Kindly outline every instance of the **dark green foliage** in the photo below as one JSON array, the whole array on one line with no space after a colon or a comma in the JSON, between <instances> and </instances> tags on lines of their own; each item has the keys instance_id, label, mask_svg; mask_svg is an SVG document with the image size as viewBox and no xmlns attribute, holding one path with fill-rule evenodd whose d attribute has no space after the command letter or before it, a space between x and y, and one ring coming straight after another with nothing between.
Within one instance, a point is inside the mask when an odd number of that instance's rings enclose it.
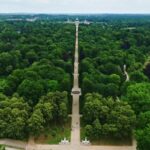
<instances>
[{"instance_id":1,"label":"dark green foliage","mask_svg":"<svg viewBox=\"0 0 150 150\"><path fill-rule=\"evenodd\" d=\"M139 82L143 82L146 81L144 82L148 81L147 75L146 77L142 72L138 71L135 71L131 73L130 78L131 80L137 82L137 83Z\"/></svg>"},{"instance_id":2,"label":"dark green foliage","mask_svg":"<svg viewBox=\"0 0 150 150\"><path fill-rule=\"evenodd\" d=\"M37 104L40 97L44 95L48 92L63 91L71 91L72 63L72 57L74 46L74 34L75 30L73 25L54 24L50 22L36 22L32 23L26 22L14 22L13 23L9 22L2 22L0 30L1 31L0 36L1 41L0 44L0 58L1 92L7 95L11 96L16 92L26 100L29 104L33 106ZM11 46L9 50L4 46L9 42Z\"/></svg>"},{"instance_id":3,"label":"dark green foliage","mask_svg":"<svg viewBox=\"0 0 150 150\"><path fill-rule=\"evenodd\" d=\"M145 128L146 125L150 124L150 111L145 111L147 112L143 112L139 114L137 121L137 127L141 129Z\"/></svg>"},{"instance_id":4,"label":"dark green foliage","mask_svg":"<svg viewBox=\"0 0 150 150\"><path fill-rule=\"evenodd\" d=\"M150 80L150 63L147 63L144 69L145 76L146 74L147 76Z\"/></svg>"},{"instance_id":5,"label":"dark green foliage","mask_svg":"<svg viewBox=\"0 0 150 150\"><path fill-rule=\"evenodd\" d=\"M149 125L144 128L145 129L138 130L137 129L136 134L137 144L138 142L137 146L137 150L149 150L150 146L150 123Z\"/></svg>"},{"instance_id":6,"label":"dark green foliage","mask_svg":"<svg viewBox=\"0 0 150 150\"><path fill-rule=\"evenodd\" d=\"M43 95L44 95L44 88L41 82L40 81L26 80L28 79L24 80L23 80L21 84L19 86L17 92L18 92L20 96L24 97L28 102L30 105L35 105L38 101L39 98Z\"/></svg>"},{"instance_id":7,"label":"dark green foliage","mask_svg":"<svg viewBox=\"0 0 150 150\"><path fill-rule=\"evenodd\" d=\"M103 98L101 95L94 93L92 94L87 94L85 97L85 103L83 113L83 118L85 123L87 124L85 128L86 130L86 135L92 139L98 139L101 137L112 137L119 138L130 137L132 134L132 130L134 129L135 125L136 117L133 110L131 108L127 103L119 100L116 101L111 98L106 98L108 99Z\"/></svg>"},{"instance_id":8,"label":"dark green foliage","mask_svg":"<svg viewBox=\"0 0 150 150\"><path fill-rule=\"evenodd\" d=\"M139 150L148 150L150 146L149 128L150 121L149 117L150 105L150 91L149 84L150 72L149 65L150 35L149 15L98 15L86 16L80 15L78 19L82 20L86 19L98 23L94 23L87 25L80 24L79 35L80 67L80 85L84 97L88 93L96 92L100 94L93 94L89 95L82 101L81 112L83 112L83 116L86 127L85 127L87 136L93 138L97 139L109 136L114 137L124 137L131 136L135 121L135 116L132 110L137 114L136 135ZM65 91L70 92L72 87L73 57L74 53L75 29L74 25L57 23L58 20L64 21L69 17L65 15L57 16L45 15L21 15L0 15L0 19L5 20L9 18L20 18L24 21L4 21L0 22L0 92L8 96L1 96L0 103L6 104L7 108L0 104L0 122L0 136L3 137L17 138L22 139L30 134L35 135L39 135L46 128L52 124L60 124L66 121L68 110L68 100ZM126 70L130 76L130 81L126 82L126 77L124 73L124 65L127 66ZM34 22L28 22L24 20L27 18L38 17L39 19ZM78 16L69 16L73 21ZM18 106L24 106L22 109Z\"/></svg>"},{"instance_id":9,"label":"dark green foliage","mask_svg":"<svg viewBox=\"0 0 150 150\"><path fill-rule=\"evenodd\" d=\"M127 71L129 75L131 82L149 82L148 78L142 72L144 65L148 58L148 54L149 48L145 44L145 43L150 35L150 32L145 31L149 25L147 23L143 23L143 25L137 24L128 24L126 21L121 24L115 20L114 22L105 23L105 21L102 23L94 23L88 26L84 25L80 25L80 33L79 40L81 61L80 68L81 76L81 80L80 78L83 94L90 92L98 92L106 97L111 96L116 97L126 93L125 81L126 77L124 73L124 65L128 66L127 67ZM112 78L111 80L111 75L117 75L119 79ZM127 26L132 26L131 28ZM119 90L124 89L125 90Z\"/></svg>"},{"instance_id":10,"label":"dark green foliage","mask_svg":"<svg viewBox=\"0 0 150 150\"><path fill-rule=\"evenodd\" d=\"M80 66L80 78L83 97L88 93L96 92L101 94L109 102L109 97L113 97L113 99L121 99L119 103L125 103L121 101L125 99L135 112L137 116L137 124L136 129L140 130L144 137L145 131L142 131L145 126L149 125L148 111L150 110L149 99L150 94L149 81L149 65L149 44L148 40L150 36L150 33L148 29L150 27L148 22L143 21L143 23L136 22L137 18L134 16L132 22L127 15L122 22L121 17L115 15L110 17L106 18L106 16L101 20L100 16L95 20L100 20L102 21L98 23L94 23L88 26L84 25L80 25L80 34L79 38L80 52L80 57L81 61ZM101 138L108 135L117 137L129 136L122 134L114 124L102 124L107 120L106 117L110 115L110 111L105 110L107 115L100 115L102 102L93 96L90 104L88 106L88 102L83 99L81 108L81 112L83 112L83 115L87 136L99 140L101 134ZM126 70L129 76L130 81L126 82L126 76L124 70L124 65L126 65ZM112 107L112 111L116 112L117 119L120 119L114 107ZM126 124L122 122L122 127L126 128ZM132 135L132 128L130 131L126 132ZM104 120L99 118L99 116L104 116ZM84 110L86 106L87 109L85 113ZM143 138L139 138L138 143ZM140 150L144 150L144 147ZM125 113L126 111L122 108ZM97 119L97 114L99 114ZM141 148L139 145L139 149Z\"/></svg>"},{"instance_id":11,"label":"dark green foliage","mask_svg":"<svg viewBox=\"0 0 150 150\"><path fill-rule=\"evenodd\" d=\"M22 139L27 138L30 134L35 135L39 135L43 132L46 127L51 127L51 124L63 124L67 120L68 116L68 97L67 93L71 91L71 87L72 83L71 79L72 77L72 57L74 46L74 35L75 29L73 25L67 24L60 24L42 21L36 22L28 22L22 21L18 22L16 21L10 22L6 22L0 23L0 92L8 96L0 95L0 138L7 138Z\"/></svg>"}]
</instances>

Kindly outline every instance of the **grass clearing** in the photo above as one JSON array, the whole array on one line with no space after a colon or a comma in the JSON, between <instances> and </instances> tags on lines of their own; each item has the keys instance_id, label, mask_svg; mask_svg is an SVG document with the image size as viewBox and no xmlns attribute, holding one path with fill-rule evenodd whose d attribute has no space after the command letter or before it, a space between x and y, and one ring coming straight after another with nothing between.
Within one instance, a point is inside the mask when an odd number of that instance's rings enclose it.
<instances>
[{"instance_id":1,"label":"grass clearing","mask_svg":"<svg viewBox=\"0 0 150 150\"><path fill-rule=\"evenodd\" d=\"M41 144L59 144L60 141L65 138L70 141L71 133L71 119L70 117L66 123L62 125L60 124L51 126L50 128L46 129L45 130L43 134L37 138L35 138L35 142Z\"/></svg>"}]
</instances>

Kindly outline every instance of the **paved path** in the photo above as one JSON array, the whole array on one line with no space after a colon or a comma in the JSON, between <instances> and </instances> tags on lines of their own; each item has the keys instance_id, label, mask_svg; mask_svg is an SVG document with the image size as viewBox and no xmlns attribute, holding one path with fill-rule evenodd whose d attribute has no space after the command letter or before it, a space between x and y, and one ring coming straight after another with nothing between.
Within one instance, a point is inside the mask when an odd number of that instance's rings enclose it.
<instances>
[{"instance_id":1,"label":"paved path","mask_svg":"<svg viewBox=\"0 0 150 150\"><path fill-rule=\"evenodd\" d=\"M130 78L126 69L127 68L125 64L123 68L124 69L124 73L126 76L126 82L130 80Z\"/></svg>"},{"instance_id":2,"label":"paved path","mask_svg":"<svg viewBox=\"0 0 150 150\"><path fill-rule=\"evenodd\" d=\"M5 139L1 139L0 141L0 145L6 145L12 147L21 148L25 148L27 144L28 143L17 140Z\"/></svg>"},{"instance_id":3,"label":"paved path","mask_svg":"<svg viewBox=\"0 0 150 150\"><path fill-rule=\"evenodd\" d=\"M71 145L50 145L52 146L48 145L37 145L36 149L34 150L136 150L134 147L130 146L89 146L77 145L79 146L73 145L75 146Z\"/></svg>"},{"instance_id":4,"label":"paved path","mask_svg":"<svg viewBox=\"0 0 150 150\"><path fill-rule=\"evenodd\" d=\"M35 149L36 150L36 146L34 137L30 136L27 144L25 148L25 150L34 150Z\"/></svg>"},{"instance_id":5,"label":"paved path","mask_svg":"<svg viewBox=\"0 0 150 150\"><path fill-rule=\"evenodd\" d=\"M10 146L23 149L26 150L136 150L136 149L135 145L131 146L91 146L75 145L47 145L37 144L33 147L28 148L26 143L18 141L12 140L0 140L0 144L4 144ZM17 149L13 148L15 149L13 150L19 150Z\"/></svg>"},{"instance_id":6,"label":"paved path","mask_svg":"<svg viewBox=\"0 0 150 150\"><path fill-rule=\"evenodd\" d=\"M20 148L18 149L17 148L5 147L5 150L21 150Z\"/></svg>"},{"instance_id":7,"label":"paved path","mask_svg":"<svg viewBox=\"0 0 150 150\"><path fill-rule=\"evenodd\" d=\"M76 24L76 33L75 50L74 67L74 81L73 86L72 93L71 93L73 98L72 109L72 125L71 129L72 127L71 136L71 145L75 146L75 147L80 145L80 123L79 106L79 98L81 94L81 91L79 87L79 79L78 81L79 75L78 71L79 67L78 69L79 62L78 47L78 35L79 21L76 21L75 26Z\"/></svg>"}]
</instances>

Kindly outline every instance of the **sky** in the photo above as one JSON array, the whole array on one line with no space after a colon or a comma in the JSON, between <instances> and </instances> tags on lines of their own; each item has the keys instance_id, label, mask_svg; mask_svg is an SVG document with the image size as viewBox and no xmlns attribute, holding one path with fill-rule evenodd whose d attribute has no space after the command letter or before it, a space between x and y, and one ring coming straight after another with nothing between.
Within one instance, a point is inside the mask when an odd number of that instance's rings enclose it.
<instances>
[{"instance_id":1,"label":"sky","mask_svg":"<svg viewBox=\"0 0 150 150\"><path fill-rule=\"evenodd\" d=\"M142 13L146 13L150 14L150 0L0 0L0 13L49 13L51 14L56 13L60 14L61 13L138 13L138 14Z\"/></svg>"}]
</instances>

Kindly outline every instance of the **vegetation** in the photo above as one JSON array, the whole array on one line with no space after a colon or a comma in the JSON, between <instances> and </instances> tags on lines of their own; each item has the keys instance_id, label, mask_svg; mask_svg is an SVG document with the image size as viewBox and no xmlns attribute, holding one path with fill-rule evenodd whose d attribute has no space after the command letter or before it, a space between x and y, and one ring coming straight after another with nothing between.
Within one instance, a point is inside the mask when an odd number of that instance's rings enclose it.
<instances>
[{"instance_id":1,"label":"vegetation","mask_svg":"<svg viewBox=\"0 0 150 150\"><path fill-rule=\"evenodd\" d=\"M84 121L87 125L85 126L85 130L86 136L90 138L91 139L96 139L96 140L102 137L108 137L121 138L130 137L132 134L132 129L133 131L135 125L136 117L133 110L132 110L130 105L129 105L125 102L119 100L115 101L111 98L112 97L106 99L101 96L101 95L94 93L92 94L87 94L85 97L85 103L83 111L83 117Z\"/></svg>"},{"instance_id":2,"label":"vegetation","mask_svg":"<svg viewBox=\"0 0 150 150\"><path fill-rule=\"evenodd\" d=\"M62 134L69 138L68 133L71 130L60 130L60 126L65 126L68 120L68 114L71 108L70 95L72 84L73 61L74 51L75 29L73 24L64 24L68 17L73 21L78 16L58 15L0 15L0 108L0 138L7 138L23 139L31 135L38 137L45 133L45 129L52 134L47 135L48 144L52 142L57 143L60 137L54 136L56 134L51 132L53 129L58 134ZM80 85L82 89L81 108L81 112L83 115L83 124L82 128L85 136L89 137L93 142L102 139L132 139L133 133L137 141L139 150L148 150L150 146L150 91L150 59L149 55L150 45L150 15L90 15L88 16L80 15L79 19L83 21L86 19L93 22L89 25L81 24L79 32L80 68ZM129 74L130 80L126 82L126 76L125 71ZM56 129L52 128L56 125Z\"/></svg>"},{"instance_id":3,"label":"vegetation","mask_svg":"<svg viewBox=\"0 0 150 150\"><path fill-rule=\"evenodd\" d=\"M67 101L68 101L67 97L67 93L66 92L60 93L62 92L56 92L54 93L49 93L45 96L42 97L39 102L35 107L33 112L30 118L29 119L28 124L30 133L34 135L40 135L40 134L42 130L43 132L46 127L50 127L50 124L61 124L66 121L67 121L68 116L66 115L68 114L67 109Z\"/></svg>"},{"instance_id":4,"label":"vegetation","mask_svg":"<svg viewBox=\"0 0 150 150\"><path fill-rule=\"evenodd\" d=\"M144 16L141 20L136 18L135 15L131 20L131 16L122 17L114 16L109 17L102 21L100 18L94 20L96 21L100 20L99 22L88 25L80 25L79 41L80 51L80 81L83 95L81 105L81 113L83 113L83 129L90 140L104 139L107 135L107 139L111 137L114 138L119 137L123 138L126 136L131 139L132 137L132 132L134 132L138 143L138 150L145 150L149 145L149 136L145 131L148 132L149 124L148 120L144 122L142 127L139 126L141 119L141 114L149 112L150 108L149 104L150 100L149 83L150 79L149 72L149 63L150 65L149 57L150 33L148 29L149 25ZM125 116L129 113L133 112L135 119L133 125L129 124L128 132L124 128L122 131L123 133L117 131L118 129L111 127L104 131L104 124L111 125L109 119L111 112L115 112L118 119L120 118L121 120L114 119L113 125L117 126L118 123L120 123L120 127L126 127L126 124L130 123L128 121L126 123L122 122L125 118L131 120ZM107 112L112 103L115 105L119 102L118 107L129 107L124 112L128 113L118 116L119 110L116 111L116 107L112 107L110 112ZM126 70L131 80L126 81L126 76L124 70L126 65ZM99 98L95 98L94 93L99 93ZM87 92L91 95L89 99L87 99ZM106 110L107 115L103 114ZM127 135L125 135L126 133L131 133ZM94 116L96 118L91 118ZM116 130L117 136L115 133ZM139 21L137 24L137 20Z\"/></svg>"},{"instance_id":5,"label":"vegetation","mask_svg":"<svg viewBox=\"0 0 150 150\"><path fill-rule=\"evenodd\" d=\"M1 145L0 146L0 150L5 150L5 146Z\"/></svg>"},{"instance_id":6,"label":"vegetation","mask_svg":"<svg viewBox=\"0 0 150 150\"><path fill-rule=\"evenodd\" d=\"M71 137L71 119L68 119L67 122L66 121L63 125L61 124L51 124L51 126L44 129L44 130L43 134L42 134L35 139L36 143L54 144L59 144L62 139L65 138L70 141Z\"/></svg>"},{"instance_id":7,"label":"vegetation","mask_svg":"<svg viewBox=\"0 0 150 150\"><path fill-rule=\"evenodd\" d=\"M31 135L35 136L39 136L44 132L45 128L50 128L55 125L59 124L63 126L67 122L68 118L70 99L68 92L72 91L71 90L72 82L72 50L74 47L74 25L67 25L52 23L45 21L30 22L24 21L5 21L0 23L0 85L0 138L4 138L25 139Z\"/></svg>"}]
</instances>

